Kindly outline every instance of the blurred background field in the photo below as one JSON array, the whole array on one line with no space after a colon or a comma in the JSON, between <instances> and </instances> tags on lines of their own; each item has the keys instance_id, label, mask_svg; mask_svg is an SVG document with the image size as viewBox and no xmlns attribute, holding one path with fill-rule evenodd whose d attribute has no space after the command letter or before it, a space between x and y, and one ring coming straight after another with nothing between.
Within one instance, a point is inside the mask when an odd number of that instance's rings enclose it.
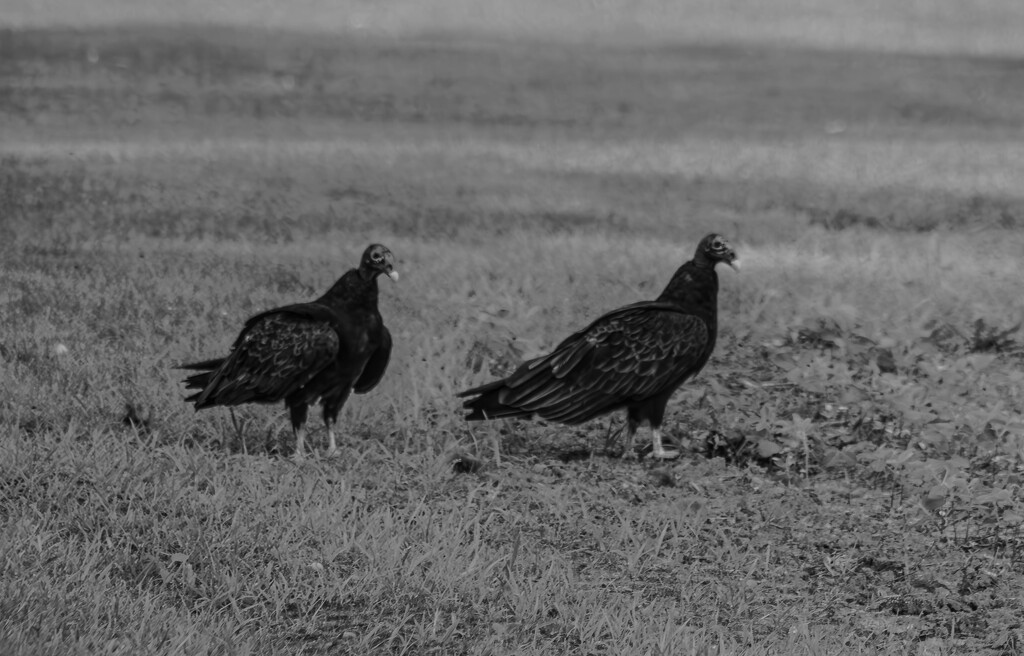
<instances>
[{"instance_id":1,"label":"blurred background field","mask_svg":"<svg viewBox=\"0 0 1024 656\"><path fill-rule=\"evenodd\" d=\"M1013 2L528 2L8 2L0 10L0 414L0 519L0 652L6 653L869 654L1012 654L1023 645L1019 588L1024 583L1021 304L1024 153L1024 8ZM573 429L529 423L467 427L452 394L509 370L609 308L654 295L710 229L730 237L745 263L743 274L721 271L719 347L705 371L670 403L667 427L686 455L670 466L618 462L603 451L619 417ZM345 457L293 465L286 421L280 408L242 408L240 436L224 411L196 414L184 404L175 364L223 352L246 317L265 308L315 297L351 265L370 240L394 250L402 281L382 281L381 310L397 341L383 385L342 413Z\"/></svg>"},{"instance_id":2,"label":"blurred background field","mask_svg":"<svg viewBox=\"0 0 1024 656\"><path fill-rule=\"evenodd\" d=\"M1020 27L1024 20L1024 8L1012 0L911 0L895 3L878 0L778 0L768 3L753 0L685 0L677 3L660 0L576 0L508 2L461 0L301 0L284 5L270 0L214 3L192 0L169 3L152 0L84 0L75 4L50 0L8 0L1 22L15 27L96 26L153 24L218 25L338 33L362 32L400 37L428 33L492 35L572 41L592 39L615 41L763 44L877 51L1015 55L1021 53Z\"/></svg>"}]
</instances>

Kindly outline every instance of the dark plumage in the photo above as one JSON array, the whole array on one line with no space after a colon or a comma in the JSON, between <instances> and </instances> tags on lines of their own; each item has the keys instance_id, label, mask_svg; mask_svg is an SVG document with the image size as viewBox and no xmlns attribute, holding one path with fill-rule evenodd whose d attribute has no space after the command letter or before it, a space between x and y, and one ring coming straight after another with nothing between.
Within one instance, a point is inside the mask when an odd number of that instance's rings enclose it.
<instances>
[{"instance_id":1,"label":"dark plumage","mask_svg":"<svg viewBox=\"0 0 1024 656\"><path fill-rule=\"evenodd\" d=\"M390 251L382 245L372 244L363 253L359 267L348 271L321 297L311 302L285 306L263 312L249 319L235 341L228 356L185 365L180 368L202 371L185 379L188 389L201 390L186 398L198 410L219 405L232 406L247 403L268 403L285 402L296 438L296 458L304 457L304 430L309 405L320 399L329 440L328 455L337 450L333 424L353 388L357 394L368 392L379 383L389 362L392 340L379 312L377 277L383 274L397 281Z\"/></svg>"},{"instance_id":2,"label":"dark plumage","mask_svg":"<svg viewBox=\"0 0 1024 656\"><path fill-rule=\"evenodd\" d=\"M714 267L719 261L738 268L737 256L724 237L711 233L701 241L692 260L681 265L657 300L639 302L611 311L561 342L550 354L525 362L506 378L460 393L460 397L472 397L464 403L468 420L537 416L572 426L625 407L627 414L627 444L624 456L633 456L633 439L638 426L645 421L652 427L654 457L667 458L678 454L663 449L660 430L668 399L681 384L698 373L709 359L716 341L718 279Z\"/></svg>"}]
</instances>

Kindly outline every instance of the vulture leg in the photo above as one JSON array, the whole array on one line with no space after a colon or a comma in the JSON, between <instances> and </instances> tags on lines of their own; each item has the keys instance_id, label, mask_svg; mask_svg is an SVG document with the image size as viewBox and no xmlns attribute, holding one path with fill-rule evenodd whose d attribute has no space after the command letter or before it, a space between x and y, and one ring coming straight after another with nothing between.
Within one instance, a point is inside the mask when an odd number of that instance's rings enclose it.
<instances>
[{"instance_id":1,"label":"vulture leg","mask_svg":"<svg viewBox=\"0 0 1024 656\"><path fill-rule=\"evenodd\" d=\"M293 456L296 461L301 461L305 460L305 446L304 448L306 430L304 425L294 429L296 447Z\"/></svg>"},{"instance_id":2,"label":"vulture leg","mask_svg":"<svg viewBox=\"0 0 1024 656\"><path fill-rule=\"evenodd\" d=\"M324 422L327 428L328 442L328 447L324 457L333 457L337 456L338 452L336 437L336 435L333 429L333 423Z\"/></svg>"},{"instance_id":3,"label":"vulture leg","mask_svg":"<svg viewBox=\"0 0 1024 656\"><path fill-rule=\"evenodd\" d=\"M665 449L662 443L662 434L660 428L652 426L652 457L661 460L675 459L680 455L678 451L673 449L669 450Z\"/></svg>"},{"instance_id":4,"label":"vulture leg","mask_svg":"<svg viewBox=\"0 0 1024 656\"><path fill-rule=\"evenodd\" d=\"M308 410L308 405L304 402L301 401L288 404L293 432L295 436L296 444L294 455L295 460L300 461L305 459L305 437L306 431L304 425L306 421Z\"/></svg>"},{"instance_id":5,"label":"vulture leg","mask_svg":"<svg viewBox=\"0 0 1024 656\"><path fill-rule=\"evenodd\" d=\"M651 426L652 438L652 457L659 460L673 459L679 456L679 451L665 449L663 445L661 428L668 399L674 389L670 389L637 405L628 407L628 418L638 426L645 421Z\"/></svg>"},{"instance_id":6,"label":"vulture leg","mask_svg":"<svg viewBox=\"0 0 1024 656\"><path fill-rule=\"evenodd\" d=\"M346 387L341 391L322 398L322 415L328 436L328 447L325 455L332 458L338 454L338 450L334 428L337 422L337 418L341 410L348 398L352 388Z\"/></svg>"}]
</instances>

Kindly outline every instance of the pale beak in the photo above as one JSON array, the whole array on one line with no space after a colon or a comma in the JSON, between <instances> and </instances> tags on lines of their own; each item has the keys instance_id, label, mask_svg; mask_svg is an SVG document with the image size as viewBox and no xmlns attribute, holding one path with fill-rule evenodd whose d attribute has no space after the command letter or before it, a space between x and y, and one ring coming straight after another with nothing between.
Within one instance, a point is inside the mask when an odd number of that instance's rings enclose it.
<instances>
[{"instance_id":1,"label":"pale beak","mask_svg":"<svg viewBox=\"0 0 1024 656\"><path fill-rule=\"evenodd\" d=\"M739 258L736 258L727 264L731 267L736 271L740 273L741 267Z\"/></svg>"},{"instance_id":2,"label":"pale beak","mask_svg":"<svg viewBox=\"0 0 1024 656\"><path fill-rule=\"evenodd\" d=\"M393 262L393 254L389 251L385 254L386 260L386 269L385 274L389 278L394 282L397 282L399 280L399 276L398 272L394 269Z\"/></svg>"}]
</instances>

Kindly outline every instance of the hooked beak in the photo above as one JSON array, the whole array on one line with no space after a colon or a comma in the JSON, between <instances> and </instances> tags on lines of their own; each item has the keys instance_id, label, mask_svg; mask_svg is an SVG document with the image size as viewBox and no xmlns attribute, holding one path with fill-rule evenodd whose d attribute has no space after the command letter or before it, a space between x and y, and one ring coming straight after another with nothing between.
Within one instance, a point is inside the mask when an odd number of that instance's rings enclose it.
<instances>
[{"instance_id":1,"label":"hooked beak","mask_svg":"<svg viewBox=\"0 0 1024 656\"><path fill-rule=\"evenodd\" d=\"M736 271L740 272L741 268L740 259L735 258L727 264Z\"/></svg>"},{"instance_id":2,"label":"hooked beak","mask_svg":"<svg viewBox=\"0 0 1024 656\"><path fill-rule=\"evenodd\" d=\"M390 250L385 249L385 269L383 273L394 282L399 281L399 273L394 269L393 262L393 255Z\"/></svg>"},{"instance_id":3,"label":"hooked beak","mask_svg":"<svg viewBox=\"0 0 1024 656\"><path fill-rule=\"evenodd\" d=\"M393 262L393 256L389 251L386 255L386 266L385 275L394 282L396 282L399 280L399 276L398 272L394 269Z\"/></svg>"}]
</instances>

